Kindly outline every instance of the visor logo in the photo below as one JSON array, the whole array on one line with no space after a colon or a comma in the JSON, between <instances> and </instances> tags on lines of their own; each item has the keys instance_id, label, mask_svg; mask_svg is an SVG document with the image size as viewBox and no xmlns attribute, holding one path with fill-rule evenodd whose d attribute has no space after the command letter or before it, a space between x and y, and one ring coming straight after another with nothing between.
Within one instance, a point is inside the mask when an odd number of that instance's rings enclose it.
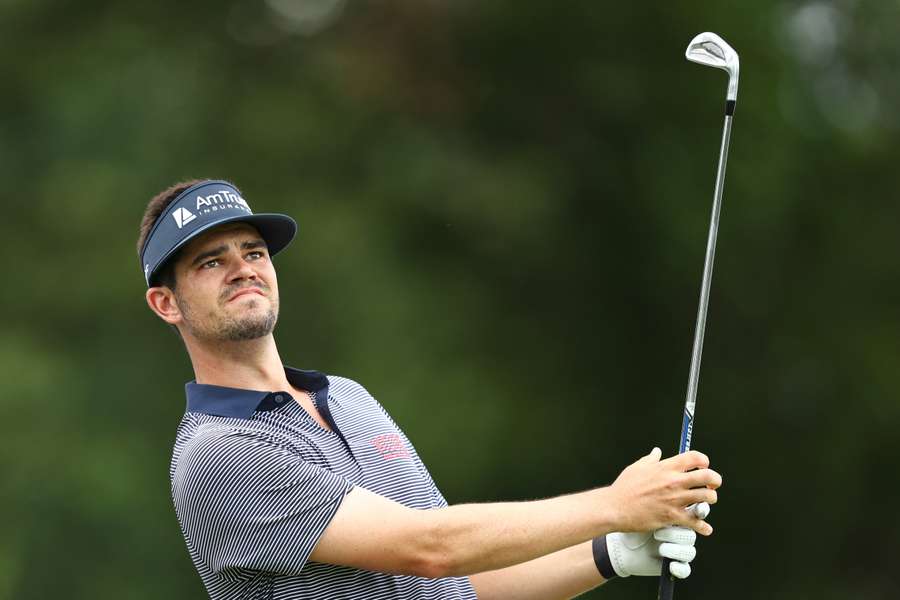
<instances>
[{"instance_id":1,"label":"visor logo","mask_svg":"<svg viewBox=\"0 0 900 600\"><path fill-rule=\"evenodd\" d=\"M196 219L196 216L189 211L185 208L182 207L175 210L172 214L178 228L180 230L183 226Z\"/></svg>"},{"instance_id":2,"label":"visor logo","mask_svg":"<svg viewBox=\"0 0 900 600\"><path fill-rule=\"evenodd\" d=\"M196 214L201 215L210 214L214 212L229 210L240 210L249 214L253 214L248 205L241 196L227 189L222 189L214 193L206 196L198 195L196 198L196 205L195 210Z\"/></svg>"}]
</instances>

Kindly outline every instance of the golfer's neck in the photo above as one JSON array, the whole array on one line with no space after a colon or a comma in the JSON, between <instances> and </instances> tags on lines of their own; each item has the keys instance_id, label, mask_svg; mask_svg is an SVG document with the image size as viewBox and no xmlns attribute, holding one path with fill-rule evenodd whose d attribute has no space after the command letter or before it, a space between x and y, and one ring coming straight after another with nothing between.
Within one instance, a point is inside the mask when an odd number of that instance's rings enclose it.
<instances>
[{"instance_id":1,"label":"golfer's neck","mask_svg":"<svg viewBox=\"0 0 900 600\"><path fill-rule=\"evenodd\" d=\"M237 342L218 342L214 344L204 344L195 340L186 344L198 383L221 386L264 391L286 389L287 381L274 338L271 334L260 339Z\"/></svg>"}]
</instances>

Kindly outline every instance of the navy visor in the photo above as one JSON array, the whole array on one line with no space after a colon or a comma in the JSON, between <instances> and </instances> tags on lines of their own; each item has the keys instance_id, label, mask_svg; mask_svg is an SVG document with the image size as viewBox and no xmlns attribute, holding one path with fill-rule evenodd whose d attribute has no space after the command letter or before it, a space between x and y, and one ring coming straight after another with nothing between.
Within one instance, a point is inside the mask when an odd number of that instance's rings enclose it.
<instances>
[{"instance_id":1,"label":"navy visor","mask_svg":"<svg viewBox=\"0 0 900 600\"><path fill-rule=\"evenodd\" d=\"M146 284L151 287L157 284L155 277L168 260L174 256L185 244L207 230L226 223L245 222L255 227L267 244L269 253L273 256L291 242L297 231L297 224L291 217L280 214L254 214L238 189L228 182L219 180L205 180L183 191L165 210L156 221L148 236L141 254L141 262Z\"/></svg>"}]
</instances>

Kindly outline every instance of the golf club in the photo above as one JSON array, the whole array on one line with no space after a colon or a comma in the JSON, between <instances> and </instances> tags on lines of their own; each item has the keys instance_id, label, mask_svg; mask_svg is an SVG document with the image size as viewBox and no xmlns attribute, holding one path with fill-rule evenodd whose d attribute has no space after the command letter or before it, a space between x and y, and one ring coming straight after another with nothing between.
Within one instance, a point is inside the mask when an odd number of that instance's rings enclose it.
<instances>
[{"instance_id":1,"label":"golf club","mask_svg":"<svg viewBox=\"0 0 900 600\"><path fill-rule=\"evenodd\" d=\"M678 452L683 453L690 449L694 415L708 304L726 167L733 116L737 97L739 70L739 59L737 53L719 36L709 31L695 36L686 49L685 56L689 61L725 70L729 76L726 98L725 116L705 259L697 317L683 419ZM659 600L672 600L674 591L674 580L669 571L670 560L664 558L659 583Z\"/></svg>"}]
</instances>

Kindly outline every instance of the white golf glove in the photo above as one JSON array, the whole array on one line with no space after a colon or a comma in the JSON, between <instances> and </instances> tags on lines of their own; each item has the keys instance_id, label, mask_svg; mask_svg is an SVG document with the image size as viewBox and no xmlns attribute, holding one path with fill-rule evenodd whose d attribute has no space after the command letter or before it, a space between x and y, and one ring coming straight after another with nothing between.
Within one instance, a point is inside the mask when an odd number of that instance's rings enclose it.
<instances>
[{"instance_id":1,"label":"white golf glove","mask_svg":"<svg viewBox=\"0 0 900 600\"><path fill-rule=\"evenodd\" d=\"M671 574L680 579L688 577L691 571L689 563L696 555L695 543L696 535L694 531L686 528L671 526L651 532L635 533L625 533L615 532L606 536L606 540L610 561L617 575L624 578L631 575L646 576L659 576L661 572L661 558L673 559L669 566Z\"/></svg>"},{"instance_id":2,"label":"white golf glove","mask_svg":"<svg viewBox=\"0 0 900 600\"><path fill-rule=\"evenodd\" d=\"M687 578L691 572L690 563L696 556L695 542L696 534L693 530L675 526L670 526L652 532L612 533L605 536L605 548L595 546L595 558L602 575L608 580L612 574L605 573L610 565L617 576L626 577L631 575L644 576L660 576L663 558L670 558L669 570L672 576L681 579ZM708 505L691 508L704 519L709 510ZM603 549L607 555L608 562L602 560ZM594 542L600 545L602 537Z\"/></svg>"}]
</instances>

